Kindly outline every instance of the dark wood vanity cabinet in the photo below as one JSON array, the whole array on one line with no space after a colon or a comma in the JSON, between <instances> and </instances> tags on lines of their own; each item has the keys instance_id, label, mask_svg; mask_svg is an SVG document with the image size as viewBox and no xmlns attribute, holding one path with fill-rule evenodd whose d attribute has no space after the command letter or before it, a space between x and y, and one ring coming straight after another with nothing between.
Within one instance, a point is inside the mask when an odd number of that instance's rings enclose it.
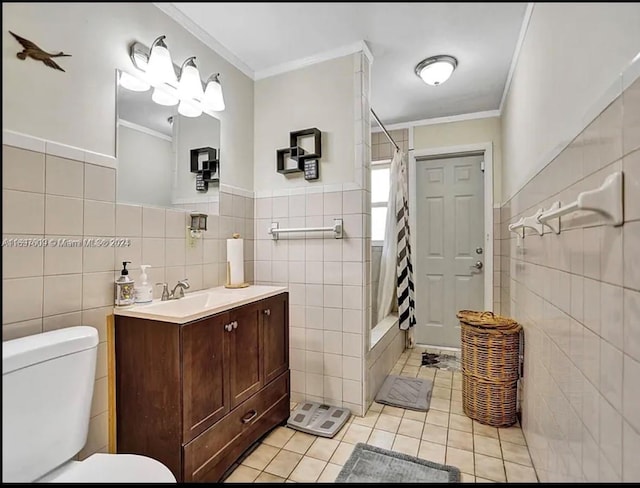
<instances>
[{"instance_id":1,"label":"dark wood vanity cabinet","mask_svg":"<svg viewBox=\"0 0 640 488\"><path fill-rule=\"evenodd\" d=\"M229 388L230 394L230 407L234 408L254 394L263 386L261 359L266 353L266 347L263 347L261 339L260 313L267 308L266 302L242 307L230 312L230 330L226 337L228 341Z\"/></svg>"},{"instance_id":2,"label":"dark wood vanity cabinet","mask_svg":"<svg viewBox=\"0 0 640 488\"><path fill-rule=\"evenodd\" d=\"M216 482L248 447L270 430L288 418L290 396L288 326L288 296L286 292L183 325L116 315L115 333L117 452L148 455L166 464L179 481Z\"/></svg>"},{"instance_id":3,"label":"dark wood vanity cabinet","mask_svg":"<svg viewBox=\"0 0 640 488\"><path fill-rule=\"evenodd\" d=\"M228 368L225 368L225 346L227 318L226 314L217 316L182 326L182 361L183 437L186 441L193 439L228 413L230 409L229 396L229 390L225 376Z\"/></svg>"},{"instance_id":4,"label":"dark wood vanity cabinet","mask_svg":"<svg viewBox=\"0 0 640 488\"><path fill-rule=\"evenodd\" d=\"M281 295L275 297L269 301L268 306L261 311L263 323L263 338L264 350L263 361L264 379L265 383L270 382L289 369L288 302L286 295Z\"/></svg>"}]
</instances>

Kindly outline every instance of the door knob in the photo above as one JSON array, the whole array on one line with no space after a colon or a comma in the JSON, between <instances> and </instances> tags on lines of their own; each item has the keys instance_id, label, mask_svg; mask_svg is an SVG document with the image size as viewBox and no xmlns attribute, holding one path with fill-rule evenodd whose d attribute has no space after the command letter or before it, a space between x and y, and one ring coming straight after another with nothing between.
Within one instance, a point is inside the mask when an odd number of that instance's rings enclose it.
<instances>
[{"instance_id":1,"label":"door knob","mask_svg":"<svg viewBox=\"0 0 640 488\"><path fill-rule=\"evenodd\" d=\"M476 254L480 255L483 254L483 248L481 247L477 247L475 251L476 253Z\"/></svg>"},{"instance_id":2,"label":"door knob","mask_svg":"<svg viewBox=\"0 0 640 488\"><path fill-rule=\"evenodd\" d=\"M481 261L477 261L472 267L477 268L475 269L481 270L483 267L483 263Z\"/></svg>"}]
</instances>

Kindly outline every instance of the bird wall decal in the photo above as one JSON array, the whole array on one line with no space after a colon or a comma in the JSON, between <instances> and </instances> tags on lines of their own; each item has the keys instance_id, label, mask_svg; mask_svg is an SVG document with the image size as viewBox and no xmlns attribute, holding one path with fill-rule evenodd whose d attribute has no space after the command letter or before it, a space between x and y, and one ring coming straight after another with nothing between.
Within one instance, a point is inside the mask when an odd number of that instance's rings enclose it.
<instances>
[{"instance_id":1,"label":"bird wall decal","mask_svg":"<svg viewBox=\"0 0 640 488\"><path fill-rule=\"evenodd\" d=\"M29 57L37 61L41 61L46 65L54 69L65 72L65 70L59 66L56 62L51 59L57 57L68 57L72 56L63 52L55 53L49 53L43 50L34 43L10 31L8 32L21 44L24 49L16 54L19 59L24 60Z\"/></svg>"}]
</instances>

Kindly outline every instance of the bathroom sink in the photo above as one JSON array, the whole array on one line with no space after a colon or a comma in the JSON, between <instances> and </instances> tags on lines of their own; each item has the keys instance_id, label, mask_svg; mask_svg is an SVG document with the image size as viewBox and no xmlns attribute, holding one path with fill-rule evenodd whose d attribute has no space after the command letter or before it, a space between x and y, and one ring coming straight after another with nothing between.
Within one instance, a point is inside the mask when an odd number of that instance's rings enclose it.
<instances>
[{"instance_id":1,"label":"bathroom sink","mask_svg":"<svg viewBox=\"0 0 640 488\"><path fill-rule=\"evenodd\" d=\"M189 315L195 311L210 308L224 304L229 300L229 296L221 294L216 294L211 291L206 293L196 293L189 295L185 295L184 298L165 301L155 301L150 304L140 306L140 310L144 309L145 312L150 313L159 314L176 317L181 317L185 315Z\"/></svg>"},{"instance_id":2,"label":"bathroom sink","mask_svg":"<svg viewBox=\"0 0 640 488\"><path fill-rule=\"evenodd\" d=\"M287 287L253 285L245 288L232 289L223 287L217 287L190 293L185 293L184 297L179 299L163 301L157 299L148 304L139 304L127 307L114 307L114 315L135 317L182 324L224 311L254 301L266 298L287 291Z\"/></svg>"}]
</instances>

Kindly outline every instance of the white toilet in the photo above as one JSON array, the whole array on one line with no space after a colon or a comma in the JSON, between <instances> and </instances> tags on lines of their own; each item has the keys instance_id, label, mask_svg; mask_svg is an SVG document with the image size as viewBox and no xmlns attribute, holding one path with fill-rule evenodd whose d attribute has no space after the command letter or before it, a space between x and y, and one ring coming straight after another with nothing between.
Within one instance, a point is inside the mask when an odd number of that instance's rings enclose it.
<instances>
[{"instance_id":1,"label":"white toilet","mask_svg":"<svg viewBox=\"0 0 640 488\"><path fill-rule=\"evenodd\" d=\"M94 327L76 326L3 342L2 387L3 482L176 482L175 478L169 469L160 462L145 456L126 454L94 454L82 461L71 460L86 445L95 376L98 336Z\"/></svg>"}]
</instances>

